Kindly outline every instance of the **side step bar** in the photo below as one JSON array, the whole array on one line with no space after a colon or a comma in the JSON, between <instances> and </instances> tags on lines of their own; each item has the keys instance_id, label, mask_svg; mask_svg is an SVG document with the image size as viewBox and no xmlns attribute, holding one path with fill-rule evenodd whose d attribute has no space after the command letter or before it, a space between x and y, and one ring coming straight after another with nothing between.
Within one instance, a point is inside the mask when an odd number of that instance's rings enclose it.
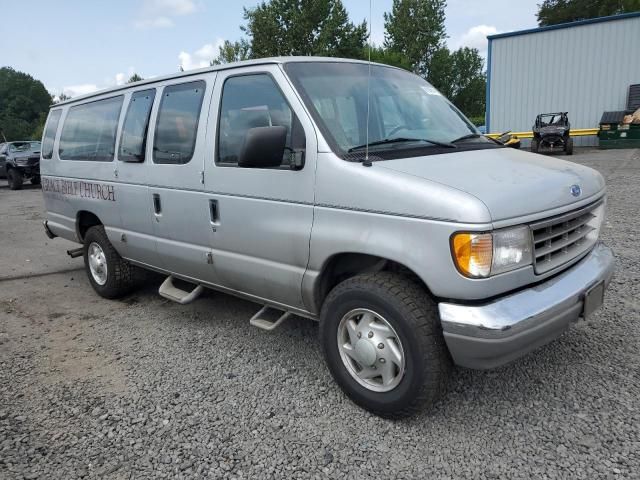
<instances>
[{"instance_id":1,"label":"side step bar","mask_svg":"<svg viewBox=\"0 0 640 480\"><path fill-rule=\"evenodd\" d=\"M83 255L83 247L79 247L79 248L67 250L67 252L66 252L71 258L75 258L79 257Z\"/></svg>"},{"instance_id":2,"label":"side step bar","mask_svg":"<svg viewBox=\"0 0 640 480\"><path fill-rule=\"evenodd\" d=\"M255 327L268 331L271 331L275 329L288 319L292 312L284 312L268 306L265 306L257 312L250 320L250 324ZM270 316L273 317L275 313L280 315L271 320L266 317Z\"/></svg>"},{"instance_id":3,"label":"side step bar","mask_svg":"<svg viewBox=\"0 0 640 480\"><path fill-rule=\"evenodd\" d=\"M187 292L174 286L173 283L173 276L168 276L159 288L159 294L163 297L181 304L186 304L191 302L197 298L202 292L204 288L202 285L197 285L191 292Z\"/></svg>"}]
</instances>

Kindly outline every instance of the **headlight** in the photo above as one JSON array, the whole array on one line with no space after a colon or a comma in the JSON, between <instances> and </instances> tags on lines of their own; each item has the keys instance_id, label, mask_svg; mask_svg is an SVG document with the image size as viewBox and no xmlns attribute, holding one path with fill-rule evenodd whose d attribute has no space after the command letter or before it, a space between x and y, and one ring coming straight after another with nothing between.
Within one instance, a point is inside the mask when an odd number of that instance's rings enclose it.
<instances>
[{"instance_id":1,"label":"headlight","mask_svg":"<svg viewBox=\"0 0 640 480\"><path fill-rule=\"evenodd\" d=\"M531 234L528 226L520 226L487 233L460 232L453 235L451 242L453 260L460 272L464 275L471 278L484 278L516 269L532 263L532 257Z\"/></svg>"}]
</instances>

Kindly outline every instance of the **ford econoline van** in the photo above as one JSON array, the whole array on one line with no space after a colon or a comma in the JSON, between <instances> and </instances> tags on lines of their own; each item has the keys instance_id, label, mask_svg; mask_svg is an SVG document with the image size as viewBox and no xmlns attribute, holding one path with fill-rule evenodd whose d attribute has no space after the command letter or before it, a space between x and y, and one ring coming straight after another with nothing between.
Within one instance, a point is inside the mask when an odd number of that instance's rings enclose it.
<instances>
[{"instance_id":1,"label":"ford econoline van","mask_svg":"<svg viewBox=\"0 0 640 480\"><path fill-rule=\"evenodd\" d=\"M451 364L483 370L500 366L556 338L574 322L588 317L600 306L613 272L613 253L598 240L605 212L605 182L597 171L570 162L506 148L480 134L467 118L424 79L400 69L357 61L322 58L275 58L229 64L133 83L62 102L51 108L42 140L41 167L47 233L83 244L70 254L84 257L88 280L98 294L109 299L125 295L143 282L146 269L166 274L158 293L181 304L195 300L205 287L240 296L260 305L250 324L269 331L293 315L317 320L325 358L333 378L353 401L380 416L399 417L433 405L443 391Z\"/></svg>"}]
</instances>

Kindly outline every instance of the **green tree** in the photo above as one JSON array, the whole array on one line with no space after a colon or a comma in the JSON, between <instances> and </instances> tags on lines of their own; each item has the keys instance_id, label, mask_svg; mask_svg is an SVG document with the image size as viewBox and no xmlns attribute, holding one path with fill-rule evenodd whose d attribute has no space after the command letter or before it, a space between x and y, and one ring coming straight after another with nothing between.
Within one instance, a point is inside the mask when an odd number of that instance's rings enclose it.
<instances>
[{"instance_id":1,"label":"green tree","mask_svg":"<svg viewBox=\"0 0 640 480\"><path fill-rule=\"evenodd\" d=\"M140 74L134 73L127 81L127 83L132 83L144 80L144 78L139 75Z\"/></svg>"},{"instance_id":2,"label":"green tree","mask_svg":"<svg viewBox=\"0 0 640 480\"><path fill-rule=\"evenodd\" d=\"M477 49L473 48L464 47L455 51L451 54L452 62L452 79L453 91L451 99L456 106L468 116L480 116L485 114L486 76L484 70L484 61Z\"/></svg>"},{"instance_id":3,"label":"green tree","mask_svg":"<svg viewBox=\"0 0 640 480\"><path fill-rule=\"evenodd\" d=\"M453 97L454 90L452 81L453 77L453 60L449 48L443 47L435 51L430 62L431 64L427 80L435 87L446 97L450 99Z\"/></svg>"},{"instance_id":4,"label":"green tree","mask_svg":"<svg viewBox=\"0 0 640 480\"><path fill-rule=\"evenodd\" d=\"M30 139L38 128L43 117L49 109L53 99L42 83L25 73L19 72L9 67L2 67L0 71L0 128L9 141L16 140Z\"/></svg>"},{"instance_id":5,"label":"green tree","mask_svg":"<svg viewBox=\"0 0 640 480\"><path fill-rule=\"evenodd\" d=\"M372 63L373 62L385 64L411 71L412 70L411 65L407 58L401 54L382 47L378 47L372 44L370 52L368 47L364 48L361 58L365 60L369 59L369 52Z\"/></svg>"},{"instance_id":6,"label":"green tree","mask_svg":"<svg viewBox=\"0 0 640 480\"><path fill-rule=\"evenodd\" d=\"M483 116L485 111L486 77L484 70L484 61L477 49L464 47L452 52L445 48L441 48L434 54L428 80L435 87L445 96L451 100L456 106L468 116Z\"/></svg>"},{"instance_id":7,"label":"green tree","mask_svg":"<svg viewBox=\"0 0 640 480\"><path fill-rule=\"evenodd\" d=\"M246 39L242 39L235 42L231 42L227 40L219 47L219 53L217 57L210 62L211 66L251 59L251 47L249 43Z\"/></svg>"},{"instance_id":8,"label":"green tree","mask_svg":"<svg viewBox=\"0 0 640 480\"><path fill-rule=\"evenodd\" d=\"M391 12L385 13L385 47L390 50L406 57L414 72L426 77L429 73L431 62L436 52L443 48L446 36L444 23L446 0L393 0Z\"/></svg>"},{"instance_id":9,"label":"green tree","mask_svg":"<svg viewBox=\"0 0 640 480\"><path fill-rule=\"evenodd\" d=\"M54 103L58 103L71 99L71 96L67 95L63 92L56 97Z\"/></svg>"},{"instance_id":10,"label":"green tree","mask_svg":"<svg viewBox=\"0 0 640 480\"><path fill-rule=\"evenodd\" d=\"M640 0L544 0L539 6L537 15L539 26L546 26L611 15L640 11Z\"/></svg>"},{"instance_id":11,"label":"green tree","mask_svg":"<svg viewBox=\"0 0 640 480\"><path fill-rule=\"evenodd\" d=\"M357 26L351 22L341 0L270 0L250 9L245 8L244 15L247 24L241 28L249 38L252 59L273 56L298 55L335 56L353 58L360 58L367 39L367 30L366 21Z\"/></svg>"},{"instance_id":12,"label":"green tree","mask_svg":"<svg viewBox=\"0 0 640 480\"><path fill-rule=\"evenodd\" d=\"M38 140L42 139L45 124L48 112L42 112L40 115L35 128L30 136L30 138Z\"/></svg>"}]
</instances>

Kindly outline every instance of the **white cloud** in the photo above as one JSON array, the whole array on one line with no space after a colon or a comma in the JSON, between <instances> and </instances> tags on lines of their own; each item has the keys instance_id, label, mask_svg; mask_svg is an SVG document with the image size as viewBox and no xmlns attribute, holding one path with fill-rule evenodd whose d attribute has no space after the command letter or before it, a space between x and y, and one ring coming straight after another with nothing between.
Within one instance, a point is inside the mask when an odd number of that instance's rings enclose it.
<instances>
[{"instance_id":1,"label":"white cloud","mask_svg":"<svg viewBox=\"0 0 640 480\"><path fill-rule=\"evenodd\" d=\"M66 95L71 97L75 97L92 93L100 89L96 84L78 84L80 85L75 85L63 87L62 92Z\"/></svg>"},{"instance_id":2,"label":"white cloud","mask_svg":"<svg viewBox=\"0 0 640 480\"><path fill-rule=\"evenodd\" d=\"M101 85L90 83L76 85L66 86L62 88L54 88L49 91L57 98L62 93L70 97L75 97L91 93L111 87L124 85L131 76L136 72L135 68L132 66L127 69L126 73L122 72L117 73L113 76L104 78Z\"/></svg>"},{"instance_id":3,"label":"white cloud","mask_svg":"<svg viewBox=\"0 0 640 480\"><path fill-rule=\"evenodd\" d=\"M107 86L111 86L118 85L116 86L124 85L130 77L136 73L135 67L130 66L126 72L121 72L117 73L114 77L107 78L103 81Z\"/></svg>"},{"instance_id":4,"label":"white cloud","mask_svg":"<svg viewBox=\"0 0 640 480\"><path fill-rule=\"evenodd\" d=\"M220 46L224 43L224 39L218 38L215 42L206 44L204 45L193 53L189 53L184 51L181 51L178 56L180 66L185 70L206 67L210 65L210 61L218 55Z\"/></svg>"},{"instance_id":5,"label":"white cloud","mask_svg":"<svg viewBox=\"0 0 640 480\"><path fill-rule=\"evenodd\" d=\"M478 49L481 55L486 56L488 42L486 36L500 33L495 26L485 25L483 24L472 27L459 37L451 42L451 49L457 49L463 47L475 48Z\"/></svg>"},{"instance_id":6,"label":"white cloud","mask_svg":"<svg viewBox=\"0 0 640 480\"><path fill-rule=\"evenodd\" d=\"M138 20L134 22L134 26L138 29L159 28L166 28L171 27L174 25L173 21L169 18L162 16L153 18Z\"/></svg>"},{"instance_id":7,"label":"white cloud","mask_svg":"<svg viewBox=\"0 0 640 480\"><path fill-rule=\"evenodd\" d=\"M165 28L172 27L174 24L172 17L182 16L192 14L198 10L194 0L144 0L140 13L139 18L134 22L134 26L139 29L160 28Z\"/></svg>"}]
</instances>

